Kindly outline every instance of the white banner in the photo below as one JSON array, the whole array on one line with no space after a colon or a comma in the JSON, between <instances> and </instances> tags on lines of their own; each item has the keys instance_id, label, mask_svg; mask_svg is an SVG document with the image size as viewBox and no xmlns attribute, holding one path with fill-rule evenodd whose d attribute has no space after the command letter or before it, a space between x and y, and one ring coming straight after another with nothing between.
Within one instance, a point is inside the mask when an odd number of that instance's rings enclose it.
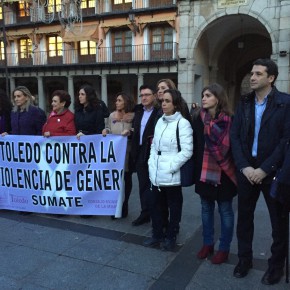
<instances>
[{"instance_id":1,"label":"white banner","mask_svg":"<svg viewBox=\"0 0 290 290\"><path fill-rule=\"evenodd\" d=\"M82 136L79 141L75 136L55 137L46 138L41 136L22 136L8 135L0 138L0 209L7 209L43 213L78 215L115 215L120 218L123 198L123 175L127 142L127 138L122 136L109 134L105 137L97 135Z\"/></svg>"}]
</instances>

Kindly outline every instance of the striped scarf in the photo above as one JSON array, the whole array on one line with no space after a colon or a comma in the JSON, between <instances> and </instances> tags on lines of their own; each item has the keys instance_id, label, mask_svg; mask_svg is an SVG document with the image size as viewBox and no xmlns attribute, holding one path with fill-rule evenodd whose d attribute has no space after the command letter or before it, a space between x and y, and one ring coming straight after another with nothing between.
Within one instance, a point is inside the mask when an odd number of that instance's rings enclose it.
<instances>
[{"instance_id":1,"label":"striped scarf","mask_svg":"<svg viewBox=\"0 0 290 290\"><path fill-rule=\"evenodd\" d=\"M230 140L229 133L232 121L231 117L222 112L218 116L217 118L213 120L210 115L207 111L202 109L200 113L201 118L204 124L204 135L205 143L203 159L201 176L200 181L208 183L214 185L220 184L221 176L222 171L231 179L234 184L237 184L235 173L235 168L231 153L230 146Z\"/></svg>"}]
</instances>

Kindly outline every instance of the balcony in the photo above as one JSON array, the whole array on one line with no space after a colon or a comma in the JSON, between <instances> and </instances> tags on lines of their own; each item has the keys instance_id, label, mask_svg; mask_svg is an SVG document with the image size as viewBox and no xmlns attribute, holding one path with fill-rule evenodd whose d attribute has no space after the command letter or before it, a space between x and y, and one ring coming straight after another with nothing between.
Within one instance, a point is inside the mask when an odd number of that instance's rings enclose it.
<instances>
[{"instance_id":1,"label":"balcony","mask_svg":"<svg viewBox=\"0 0 290 290\"><path fill-rule=\"evenodd\" d=\"M132 2L119 4L114 4L112 0L109 5L105 5L106 1L104 0L102 1L98 1L96 7L82 8L82 13L81 13L83 17L89 17L104 13L118 13L127 12L132 9L140 10L147 9L160 9L169 8L173 6L177 7L176 0L133 0ZM28 24L34 22L42 21L46 23L50 23L54 20L58 20L59 15L59 11L62 10L61 17L72 17L72 13L78 13L73 11L71 6L44 6L36 4L36 2L32 2L31 6L30 4L29 14L20 16L18 11L16 14L16 22L13 24Z\"/></svg>"},{"instance_id":2,"label":"balcony","mask_svg":"<svg viewBox=\"0 0 290 290\"><path fill-rule=\"evenodd\" d=\"M171 43L157 43L145 45L125 46L90 48L90 54L81 54L79 50L75 49L65 50L62 51L62 56L57 56L53 57L49 56L47 51L36 51L32 53L32 58L19 58L19 53L7 53L7 63L8 67L19 66L47 66L78 65L87 64L96 65L104 63L110 63L114 64L119 63L131 63L162 62L177 61L178 44L170 42Z\"/></svg>"}]
</instances>

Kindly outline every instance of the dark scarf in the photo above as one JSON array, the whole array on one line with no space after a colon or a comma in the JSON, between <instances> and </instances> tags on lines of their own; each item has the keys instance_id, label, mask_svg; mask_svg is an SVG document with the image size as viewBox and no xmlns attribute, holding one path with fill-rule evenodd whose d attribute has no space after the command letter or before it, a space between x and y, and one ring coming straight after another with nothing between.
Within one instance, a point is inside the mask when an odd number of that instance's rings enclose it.
<instances>
[{"instance_id":1,"label":"dark scarf","mask_svg":"<svg viewBox=\"0 0 290 290\"><path fill-rule=\"evenodd\" d=\"M221 176L222 171L231 179L234 184L237 184L236 179L235 172L235 168L231 153L230 146L230 140L229 133L232 121L231 117L222 112L218 114L217 119L212 119L210 114L205 110L201 109L200 114L201 118L204 124L204 136L205 142L203 159L201 176L200 181L208 183L215 185L220 184Z\"/></svg>"}]
</instances>

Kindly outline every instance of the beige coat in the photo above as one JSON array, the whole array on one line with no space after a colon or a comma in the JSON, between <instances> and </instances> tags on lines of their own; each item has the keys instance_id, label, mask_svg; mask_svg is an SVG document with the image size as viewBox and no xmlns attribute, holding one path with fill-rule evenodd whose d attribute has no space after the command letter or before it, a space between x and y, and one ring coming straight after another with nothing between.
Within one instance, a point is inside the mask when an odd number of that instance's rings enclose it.
<instances>
[{"instance_id":1,"label":"beige coat","mask_svg":"<svg viewBox=\"0 0 290 290\"><path fill-rule=\"evenodd\" d=\"M119 135L125 130L130 130L132 127L132 122L134 117L134 113L129 112L124 115L122 119L118 118L117 116L117 112L115 111L113 112L112 112L107 120L106 128L105 129L111 134L115 134ZM132 140L128 139L126 155L125 166L125 171L129 170L128 166L129 162L129 155L131 148L131 141Z\"/></svg>"}]
</instances>

